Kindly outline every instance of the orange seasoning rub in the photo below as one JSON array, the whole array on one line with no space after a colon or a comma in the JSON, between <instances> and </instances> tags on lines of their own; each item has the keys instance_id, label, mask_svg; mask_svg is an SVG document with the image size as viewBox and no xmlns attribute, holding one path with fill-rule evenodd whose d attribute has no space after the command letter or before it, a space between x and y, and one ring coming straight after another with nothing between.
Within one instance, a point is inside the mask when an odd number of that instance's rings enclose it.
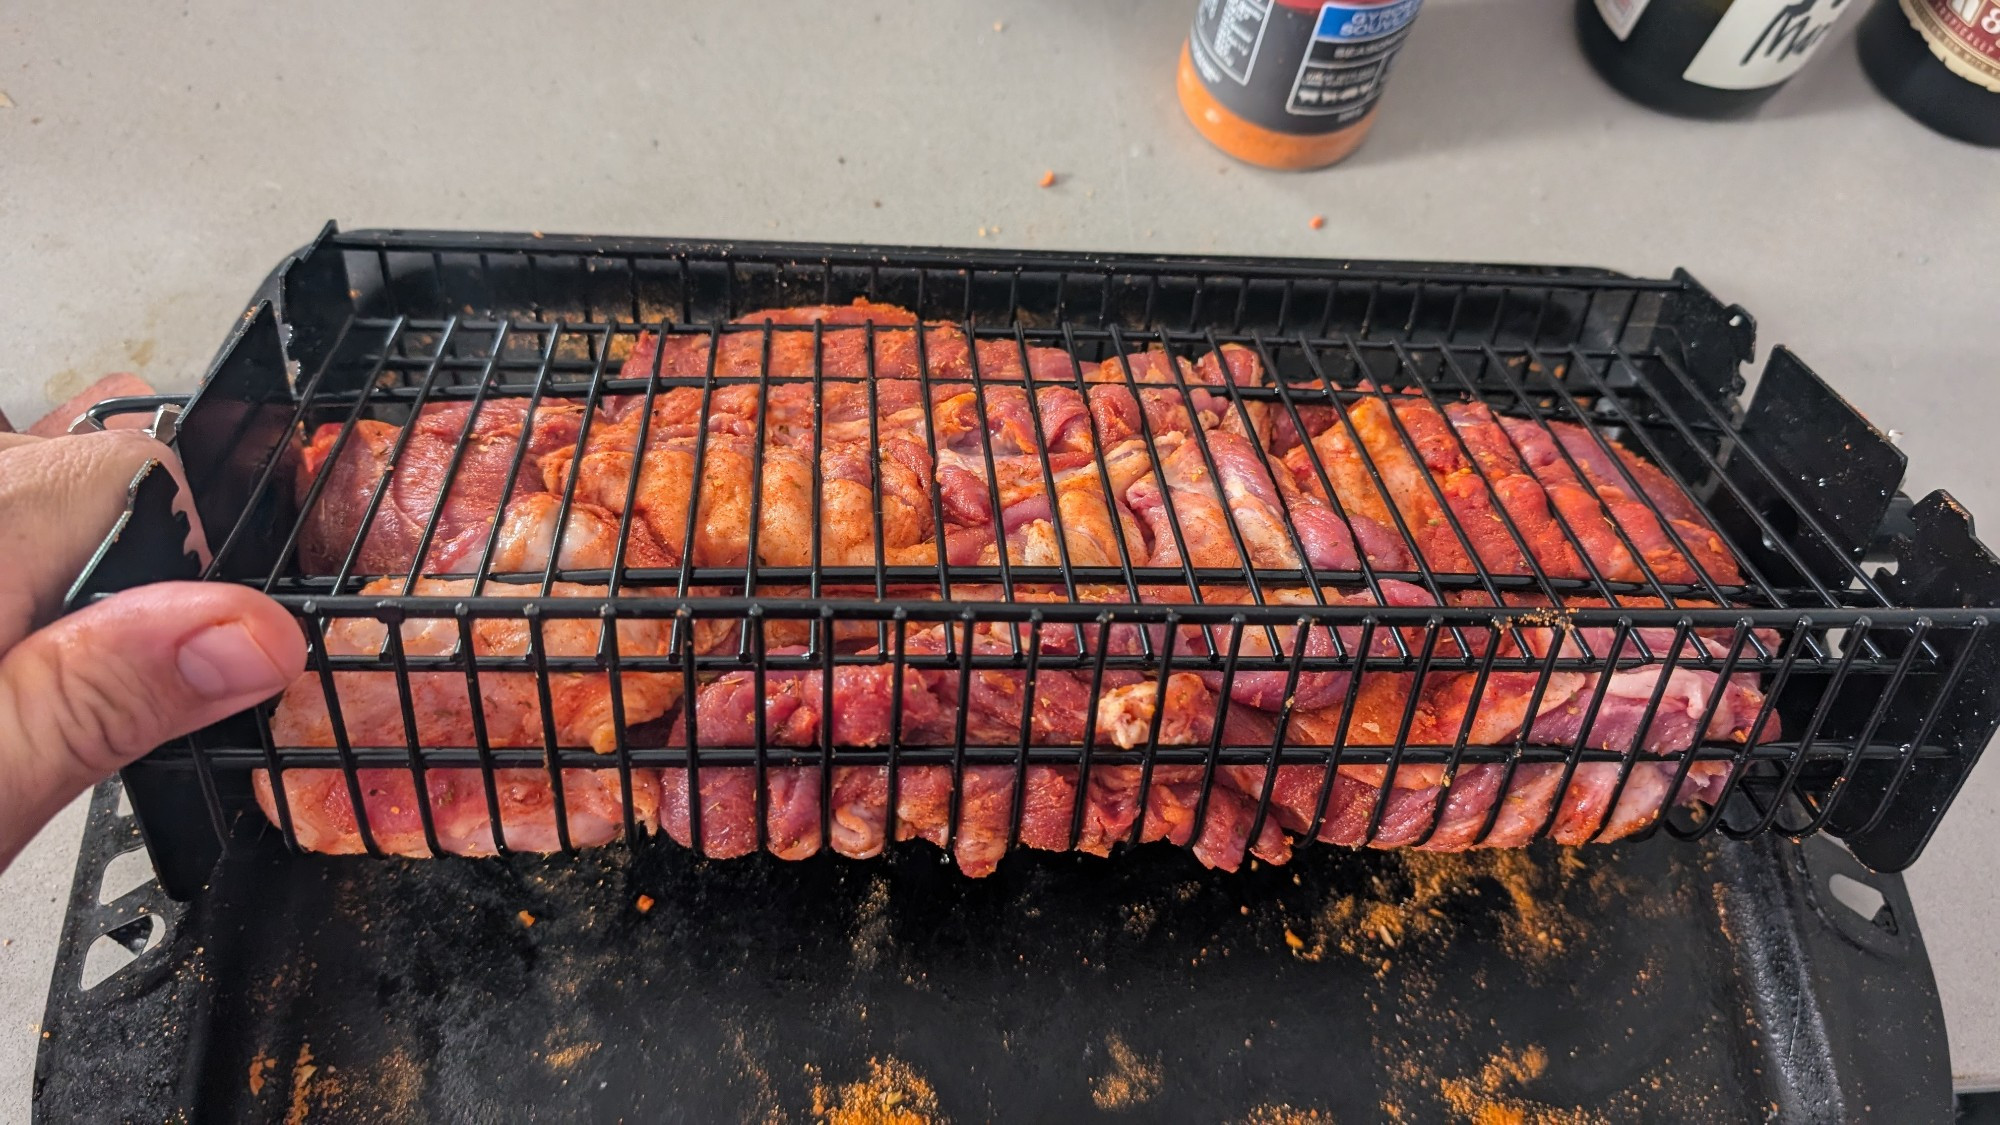
<instances>
[{"instance_id":1,"label":"orange seasoning rub","mask_svg":"<svg viewBox=\"0 0 2000 1125\"><path fill-rule=\"evenodd\" d=\"M1415 18L1422 0L1201 0L1179 62L1177 89L1183 109L1202 136L1233 157L1273 169L1321 168L1345 157L1361 143L1374 121L1388 70Z\"/></svg>"}]
</instances>

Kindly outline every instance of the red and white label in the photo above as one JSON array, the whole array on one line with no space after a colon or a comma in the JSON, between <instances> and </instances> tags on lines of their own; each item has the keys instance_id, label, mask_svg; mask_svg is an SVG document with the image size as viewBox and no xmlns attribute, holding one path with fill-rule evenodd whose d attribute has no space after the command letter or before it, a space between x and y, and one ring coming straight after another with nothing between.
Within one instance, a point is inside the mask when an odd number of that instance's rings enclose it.
<instances>
[{"instance_id":1,"label":"red and white label","mask_svg":"<svg viewBox=\"0 0 2000 1125\"><path fill-rule=\"evenodd\" d=\"M1989 90L2000 93L2000 0L1900 0L1905 15L1922 35L1934 53L1955 73Z\"/></svg>"}]
</instances>

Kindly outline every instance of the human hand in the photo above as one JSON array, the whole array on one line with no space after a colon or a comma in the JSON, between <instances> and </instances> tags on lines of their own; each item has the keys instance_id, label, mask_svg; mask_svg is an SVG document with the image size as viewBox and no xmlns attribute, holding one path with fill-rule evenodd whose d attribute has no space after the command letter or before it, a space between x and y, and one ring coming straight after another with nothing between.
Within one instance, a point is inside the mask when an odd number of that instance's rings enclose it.
<instances>
[{"instance_id":1,"label":"human hand","mask_svg":"<svg viewBox=\"0 0 2000 1125\"><path fill-rule=\"evenodd\" d=\"M47 438L0 432L0 871L4 869L47 820L90 785L154 748L280 692L303 668L306 650L301 632L284 608L252 589L221 583L169 582L129 590L60 619L62 598L124 508L131 480L150 458L174 463L166 447L132 430Z\"/></svg>"}]
</instances>

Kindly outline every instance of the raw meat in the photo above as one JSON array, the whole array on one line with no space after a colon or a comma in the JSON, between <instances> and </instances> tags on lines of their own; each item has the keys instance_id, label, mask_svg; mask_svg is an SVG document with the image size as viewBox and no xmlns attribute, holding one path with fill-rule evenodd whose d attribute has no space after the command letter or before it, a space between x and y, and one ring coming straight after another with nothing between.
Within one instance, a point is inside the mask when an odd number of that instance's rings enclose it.
<instances>
[{"instance_id":1,"label":"raw meat","mask_svg":"<svg viewBox=\"0 0 2000 1125\"><path fill-rule=\"evenodd\" d=\"M727 569L762 599L799 598L806 587L750 577L755 568L1048 567L1064 580L951 580L953 600L1285 606L1523 606L1562 612L1605 600L1492 592L1482 575L1736 585L1741 572L1702 510L1659 469L1582 429L1369 385L1289 411L1271 402L1259 353L1234 344L1184 357L1155 344L1096 361L862 302L757 312L724 327L640 337L620 374L715 381L605 399L593 417L569 400L432 403L403 428L371 420L318 427L305 442L299 565L310 574L350 568L370 595L412 590L447 605L486 574L485 596L537 596L604 597L608 587L557 575L622 563L631 570ZM833 668L620 673L622 729L604 670L552 672L546 714L533 671L482 670L475 699L463 669L409 673L410 721L394 672L338 670L333 677L347 746L469 746L511 747L682 747L733 752L729 761L631 773L631 821L712 855L876 855L893 839L931 840L973 876L990 872L1012 845L1105 854L1122 841L1169 840L1216 867L1286 859L1297 836L1350 846L1511 847L1545 833L1564 844L1632 835L1676 803L1714 799L1732 765L1681 759L1695 747L1777 737L1755 676L1711 671L1728 638L1691 633L1671 671L1662 664L1673 630L1639 629L1611 654L1612 630L1530 622L1438 636L1421 679L1400 656L1425 648L1424 625L1360 626L1152 625L901 624L840 619L828 629L842 662ZM555 787L547 769L497 770L491 802L480 770L432 767L423 778L440 849L468 854L557 848ZM1151 747L1333 746L1358 748L1489 746L1609 751L1621 760L1295 765L1158 763ZM301 845L322 852L362 848L345 773L292 768L284 786ZM357 771L370 830L383 851L428 855L411 771L386 765ZM622 835L628 807L615 769L562 769L562 806L574 847ZM1091 764L861 764L859 750L1085 745ZM271 725L279 747L338 746L324 683L312 672L286 692ZM407 657L457 654L459 624L444 616L403 621L396 634ZM545 616L542 649L550 657L597 656L601 621ZM330 622L327 653L386 657L390 629L369 617ZM924 600L944 591L903 571L880 586L843 576L821 588L825 596ZM620 654L679 657L672 620L619 618ZM528 653L527 619L475 618L471 648L485 658ZM776 613L757 626L768 658L797 657L818 634L812 622ZM681 642L707 657L735 651L752 625L704 617ZM1603 671L1465 670L1475 658L1581 657ZM1289 661L1299 651L1346 667L1222 672L1225 659ZM1145 650L1173 653L1166 674L1131 663ZM276 818L270 778L258 773L258 803ZM1019 655L1033 645L1045 661L1031 680ZM937 663L967 645L979 668ZM760 772L742 753L761 744L772 759Z\"/></svg>"}]
</instances>

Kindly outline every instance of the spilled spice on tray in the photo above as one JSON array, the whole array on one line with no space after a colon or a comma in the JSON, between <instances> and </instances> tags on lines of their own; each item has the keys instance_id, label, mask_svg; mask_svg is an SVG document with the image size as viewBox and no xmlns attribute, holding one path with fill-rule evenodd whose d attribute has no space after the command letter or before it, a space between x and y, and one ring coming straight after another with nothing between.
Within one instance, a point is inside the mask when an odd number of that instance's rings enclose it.
<instances>
[{"instance_id":1,"label":"spilled spice on tray","mask_svg":"<svg viewBox=\"0 0 2000 1125\"><path fill-rule=\"evenodd\" d=\"M305 1120L310 1105L313 1079L319 1068L312 1063L313 1057L309 1043L302 1043L291 1071L291 1096L285 1125L301 1125Z\"/></svg>"},{"instance_id":2,"label":"spilled spice on tray","mask_svg":"<svg viewBox=\"0 0 2000 1125\"><path fill-rule=\"evenodd\" d=\"M1158 1093L1163 1083L1163 1075L1158 1057L1144 1058L1127 1045L1115 1032L1106 1037L1106 1048L1112 1065L1110 1071L1092 1080L1091 1093L1093 1103L1102 1111L1120 1110L1147 1103Z\"/></svg>"},{"instance_id":3,"label":"spilled spice on tray","mask_svg":"<svg viewBox=\"0 0 2000 1125\"><path fill-rule=\"evenodd\" d=\"M376 1099L373 1116L377 1120L419 1120L418 1102L422 1089L424 1071L404 1048L399 1047L386 1054L369 1072L370 1086Z\"/></svg>"},{"instance_id":4,"label":"spilled spice on tray","mask_svg":"<svg viewBox=\"0 0 2000 1125\"><path fill-rule=\"evenodd\" d=\"M820 1081L814 1081L812 1113L815 1119L831 1125L930 1125L947 1120L940 1111L935 1088L908 1064L893 1057L869 1059L869 1078L830 1089Z\"/></svg>"},{"instance_id":5,"label":"spilled spice on tray","mask_svg":"<svg viewBox=\"0 0 2000 1125\"><path fill-rule=\"evenodd\" d=\"M741 1107L740 1121L762 1125L788 1125L791 1119L784 1110L775 1084L762 1058L750 1049L750 1036L740 1024L730 1021L724 1024L723 1044L739 1075L750 1088L748 1102ZM768 1039L768 1031L758 1031L759 1041ZM808 1074L816 1077L818 1071L808 1066Z\"/></svg>"},{"instance_id":6,"label":"spilled spice on tray","mask_svg":"<svg viewBox=\"0 0 2000 1125\"><path fill-rule=\"evenodd\" d=\"M1395 954L1417 939L1450 939L1451 921L1445 908L1453 899L1477 894L1496 885L1512 909L1499 911L1502 944L1518 961L1533 964L1558 956L1578 935L1578 922L1560 905L1563 893L1579 869L1580 861L1565 853L1551 869L1515 848L1489 851L1455 854L1408 852L1398 855L1398 870L1388 869L1371 878L1367 892L1329 900L1318 910L1305 935L1290 927L1282 933L1295 958L1316 962L1335 952L1375 962L1378 978L1392 969Z\"/></svg>"},{"instance_id":7,"label":"spilled spice on tray","mask_svg":"<svg viewBox=\"0 0 2000 1125\"><path fill-rule=\"evenodd\" d=\"M1520 1051L1504 1049L1492 1056L1477 1076L1441 1079L1438 1091L1454 1114L1477 1125L1589 1125L1604 1118L1580 1109L1551 1107L1508 1092L1509 1088L1522 1088L1546 1072L1548 1057L1539 1046L1532 1046Z\"/></svg>"},{"instance_id":8,"label":"spilled spice on tray","mask_svg":"<svg viewBox=\"0 0 2000 1125\"><path fill-rule=\"evenodd\" d=\"M1584 1107L1550 1102L1540 1084L1553 1064L1541 1044L1503 1044L1483 1060L1464 1058L1464 1044L1504 1028L1488 1019L1474 1020L1444 993L1439 972L1463 944L1475 944L1553 985L1597 956L1588 917L1646 900L1652 888L1632 880L1620 867L1574 849L1525 849L1453 855L1404 853L1383 859L1359 891L1324 902L1306 929L1309 940L1294 956L1318 958L1345 956L1357 959L1387 991L1369 1003L1384 1018L1369 1039L1372 1050L1389 1079L1378 1103L1379 1119L1401 1123L1445 1119L1483 1125L1585 1125L1605 1121L1612 1097ZM1695 909L1692 892L1672 895L1666 909ZM1659 968L1653 964L1626 966L1641 985ZM1634 1105L1648 1104L1628 1089ZM1476 974L1472 987L1488 987Z\"/></svg>"},{"instance_id":9,"label":"spilled spice on tray","mask_svg":"<svg viewBox=\"0 0 2000 1125\"><path fill-rule=\"evenodd\" d=\"M601 1048L602 1044L593 1042L581 1042L546 1051L543 1057L546 1064L552 1069L561 1070L571 1068Z\"/></svg>"},{"instance_id":10,"label":"spilled spice on tray","mask_svg":"<svg viewBox=\"0 0 2000 1125\"><path fill-rule=\"evenodd\" d=\"M1255 1107L1238 1121L1236 1125L1334 1125L1335 1118L1328 1112L1317 1108L1299 1108L1286 1104L1268 1104Z\"/></svg>"},{"instance_id":11,"label":"spilled spice on tray","mask_svg":"<svg viewBox=\"0 0 2000 1125\"><path fill-rule=\"evenodd\" d=\"M1135 937L1143 937L1150 933L1157 922L1159 912L1156 904L1142 902L1125 904L1121 909L1124 915L1123 929L1126 934Z\"/></svg>"},{"instance_id":12,"label":"spilled spice on tray","mask_svg":"<svg viewBox=\"0 0 2000 1125\"><path fill-rule=\"evenodd\" d=\"M876 874L871 880L866 894L857 907L852 926L851 946L855 965L862 969L869 969L877 964L884 950L891 944L890 913L890 885L886 878Z\"/></svg>"}]
</instances>

